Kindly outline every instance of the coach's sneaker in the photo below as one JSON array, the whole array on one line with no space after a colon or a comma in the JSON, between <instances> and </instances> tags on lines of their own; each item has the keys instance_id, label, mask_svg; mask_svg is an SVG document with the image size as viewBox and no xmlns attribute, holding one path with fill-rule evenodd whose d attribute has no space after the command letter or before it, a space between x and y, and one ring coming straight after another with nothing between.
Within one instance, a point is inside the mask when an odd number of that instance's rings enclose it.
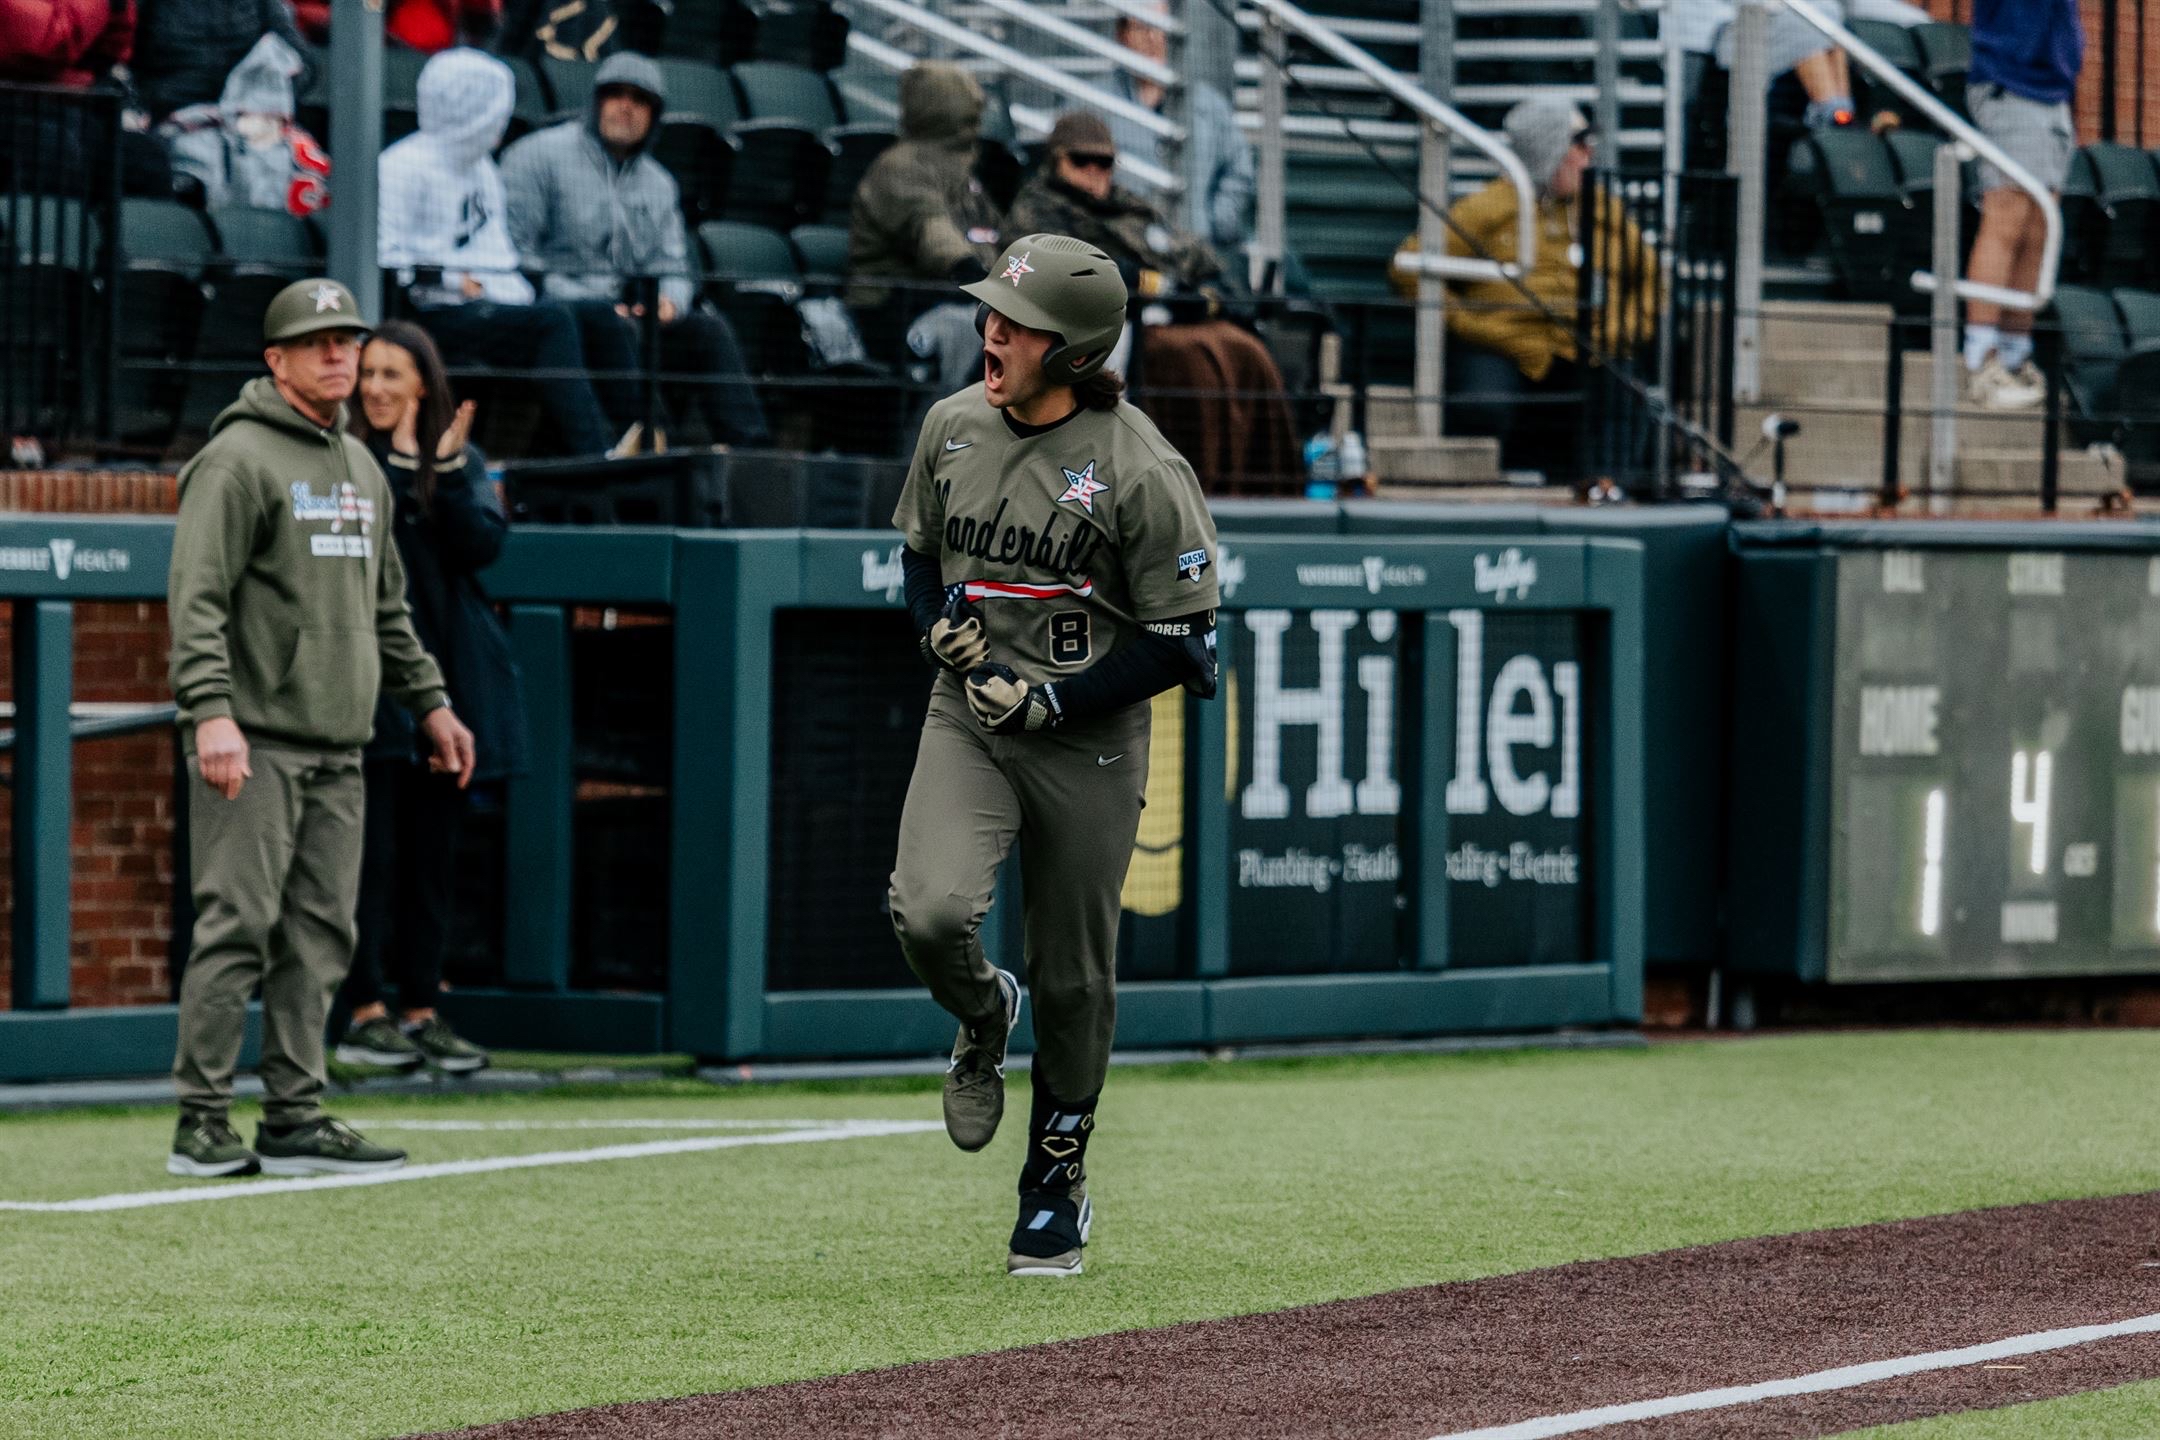
<instances>
[{"instance_id":1,"label":"coach's sneaker","mask_svg":"<svg viewBox=\"0 0 2160 1440\"><path fill-rule=\"evenodd\" d=\"M166 1165L169 1174L198 1178L253 1175L260 1169L258 1155L245 1145L237 1132L223 1116L183 1115L179 1120L172 1149Z\"/></svg>"},{"instance_id":2,"label":"coach's sneaker","mask_svg":"<svg viewBox=\"0 0 2160 1440\"><path fill-rule=\"evenodd\" d=\"M490 1065L490 1057L486 1051L457 1035L448 1022L438 1014L423 1021L403 1026L403 1036L429 1064L447 1073L459 1074L476 1072Z\"/></svg>"},{"instance_id":3,"label":"coach's sneaker","mask_svg":"<svg viewBox=\"0 0 2160 1440\"><path fill-rule=\"evenodd\" d=\"M366 1173L396 1169L406 1163L407 1152L367 1141L349 1126L327 1115L281 1131L264 1124L258 1129L256 1149L264 1173L275 1175Z\"/></svg>"},{"instance_id":4,"label":"coach's sneaker","mask_svg":"<svg viewBox=\"0 0 2160 1440\"><path fill-rule=\"evenodd\" d=\"M1082 1251L1091 1230L1092 1208L1084 1180L1067 1193L1023 1192L1020 1198L1019 1216L1008 1248L1007 1271L1009 1276L1067 1277L1082 1274Z\"/></svg>"},{"instance_id":5,"label":"coach's sneaker","mask_svg":"<svg viewBox=\"0 0 2160 1440\"><path fill-rule=\"evenodd\" d=\"M1004 1064L1008 1040L1022 1007L1022 989L1016 977L1001 969L994 971L1005 1000L1002 1018L976 1027L960 1027L943 1087L943 1116L949 1136L957 1147L970 1153L983 1149L994 1137L1004 1110Z\"/></svg>"},{"instance_id":6,"label":"coach's sneaker","mask_svg":"<svg viewBox=\"0 0 2160 1440\"><path fill-rule=\"evenodd\" d=\"M386 1015L351 1025L335 1050L335 1059L345 1064L385 1067L408 1071L420 1068L427 1060L421 1049Z\"/></svg>"}]
</instances>

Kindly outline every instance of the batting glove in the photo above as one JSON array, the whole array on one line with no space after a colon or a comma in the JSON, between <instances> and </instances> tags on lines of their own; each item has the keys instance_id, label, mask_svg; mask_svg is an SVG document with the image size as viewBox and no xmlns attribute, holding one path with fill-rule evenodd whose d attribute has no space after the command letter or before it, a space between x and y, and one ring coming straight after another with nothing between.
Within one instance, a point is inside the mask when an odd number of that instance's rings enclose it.
<instances>
[{"instance_id":1,"label":"batting glove","mask_svg":"<svg viewBox=\"0 0 2160 1440\"><path fill-rule=\"evenodd\" d=\"M1018 734L1055 728L1065 717L1053 682L1034 687L1019 678L1013 670L1000 662L977 666L968 676L967 699L980 726L994 734Z\"/></svg>"},{"instance_id":2,"label":"batting glove","mask_svg":"<svg viewBox=\"0 0 2160 1440\"><path fill-rule=\"evenodd\" d=\"M989 648L986 631L976 607L965 598L964 593L956 586L941 615L918 640L925 661L935 669L948 669L963 675L986 662Z\"/></svg>"}]
</instances>

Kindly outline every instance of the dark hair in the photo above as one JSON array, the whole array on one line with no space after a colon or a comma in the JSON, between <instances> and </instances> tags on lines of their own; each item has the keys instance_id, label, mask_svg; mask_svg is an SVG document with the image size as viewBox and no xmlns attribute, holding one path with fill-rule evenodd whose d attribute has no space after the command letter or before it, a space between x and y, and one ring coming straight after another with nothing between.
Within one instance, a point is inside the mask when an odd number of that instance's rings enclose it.
<instances>
[{"instance_id":1,"label":"dark hair","mask_svg":"<svg viewBox=\"0 0 2160 1440\"><path fill-rule=\"evenodd\" d=\"M408 321L385 321L368 336L367 343L387 342L409 353L424 389L415 419L416 469L416 493L422 513L431 509L437 446L456 413L456 403L438 347L424 328ZM355 407L348 425L352 434L368 443L377 436L361 405ZM392 443L390 435L383 436L385 445Z\"/></svg>"},{"instance_id":2,"label":"dark hair","mask_svg":"<svg viewBox=\"0 0 2160 1440\"><path fill-rule=\"evenodd\" d=\"M1125 381L1118 372L1105 367L1074 386L1079 405L1085 409L1103 411L1115 409L1122 397L1125 389Z\"/></svg>"}]
</instances>

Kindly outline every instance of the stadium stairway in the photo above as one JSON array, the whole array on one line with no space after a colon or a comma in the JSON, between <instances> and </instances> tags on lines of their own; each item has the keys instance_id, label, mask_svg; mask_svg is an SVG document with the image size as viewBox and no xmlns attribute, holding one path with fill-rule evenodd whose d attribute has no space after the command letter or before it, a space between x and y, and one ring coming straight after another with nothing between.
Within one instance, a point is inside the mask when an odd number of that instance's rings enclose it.
<instances>
[{"instance_id":1,"label":"stadium stairway","mask_svg":"<svg viewBox=\"0 0 2160 1440\"><path fill-rule=\"evenodd\" d=\"M1754 445L1765 419L1774 414L1798 421L1802 429L1785 443L1786 481L1795 487L1872 492L1880 488L1889 367L1885 331L1892 312L1887 305L1808 301L1769 301L1764 304L1762 399L1737 408L1735 430L1743 453ZM1960 408L1952 485L1961 498L2002 502L2037 501L2041 483L2045 417L2036 411L1998 414ZM1900 483L1913 496L1925 494L1930 448L1932 361L1926 348L1906 348L1903 359ZM2059 493L2066 499L2098 499L2122 489L2118 471L2099 454L2079 446L2066 420L2059 456Z\"/></svg>"}]
</instances>

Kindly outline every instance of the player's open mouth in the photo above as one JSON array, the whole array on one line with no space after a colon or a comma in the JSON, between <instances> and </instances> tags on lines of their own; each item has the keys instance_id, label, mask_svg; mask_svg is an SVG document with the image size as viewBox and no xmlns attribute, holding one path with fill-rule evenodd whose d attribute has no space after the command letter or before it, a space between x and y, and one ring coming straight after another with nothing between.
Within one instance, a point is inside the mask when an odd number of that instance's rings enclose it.
<instances>
[{"instance_id":1,"label":"player's open mouth","mask_svg":"<svg viewBox=\"0 0 2160 1440\"><path fill-rule=\"evenodd\" d=\"M990 388L997 388L1001 382L1005 367L1002 358L993 351L985 350L985 385Z\"/></svg>"}]
</instances>

